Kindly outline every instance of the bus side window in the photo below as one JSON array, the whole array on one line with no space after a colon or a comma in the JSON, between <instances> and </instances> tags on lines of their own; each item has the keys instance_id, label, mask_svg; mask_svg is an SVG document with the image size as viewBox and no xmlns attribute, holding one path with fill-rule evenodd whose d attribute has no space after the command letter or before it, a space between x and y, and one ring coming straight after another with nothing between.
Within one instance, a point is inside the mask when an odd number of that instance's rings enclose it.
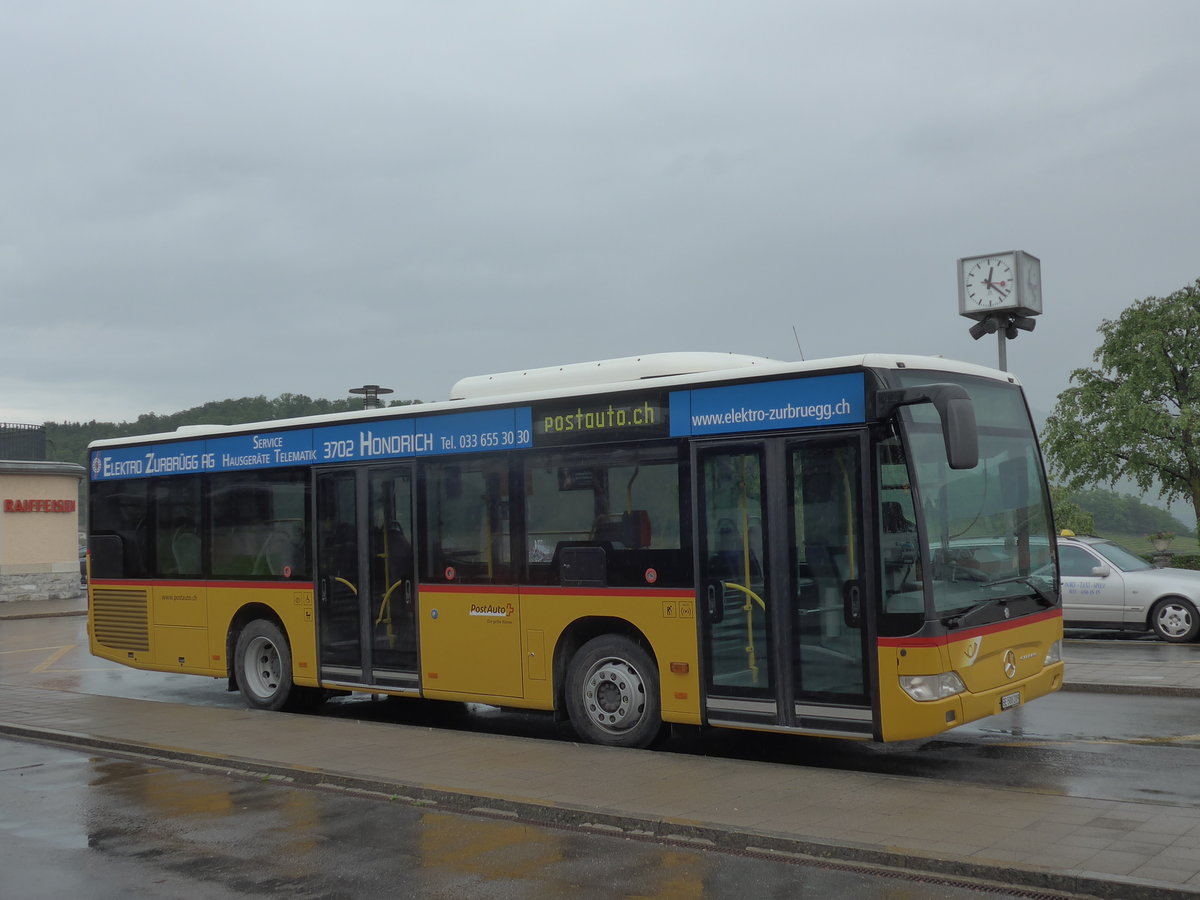
<instances>
[{"instance_id":1,"label":"bus side window","mask_svg":"<svg viewBox=\"0 0 1200 900\"><path fill-rule=\"evenodd\" d=\"M505 460L490 459L461 462L432 462L425 469L425 550L421 574L423 580L435 582L451 581L480 584L502 584L512 581L507 465Z\"/></svg>"},{"instance_id":2,"label":"bus side window","mask_svg":"<svg viewBox=\"0 0 1200 900\"><path fill-rule=\"evenodd\" d=\"M156 480L153 487L156 556L157 560L156 574L162 576L200 576L202 564L200 534L201 510L201 480L199 476L178 476Z\"/></svg>"},{"instance_id":3,"label":"bus side window","mask_svg":"<svg viewBox=\"0 0 1200 900\"><path fill-rule=\"evenodd\" d=\"M89 546L92 556L93 577L140 578L149 576L146 561L151 558L149 544L152 537L148 530L150 506L147 482L116 482L94 484L90 505L91 539Z\"/></svg>"},{"instance_id":4,"label":"bus side window","mask_svg":"<svg viewBox=\"0 0 1200 900\"><path fill-rule=\"evenodd\" d=\"M533 584L628 587L675 587L691 584L691 554L683 539L680 481L681 467L676 446L633 450L564 449L528 459L525 471L526 579Z\"/></svg>"},{"instance_id":5,"label":"bus side window","mask_svg":"<svg viewBox=\"0 0 1200 900\"><path fill-rule=\"evenodd\" d=\"M217 577L299 578L307 576L311 568L308 549L309 493L308 473L303 470L278 470L213 476L212 482L210 546L212 574Z\"/></svg>"}]
</instances>

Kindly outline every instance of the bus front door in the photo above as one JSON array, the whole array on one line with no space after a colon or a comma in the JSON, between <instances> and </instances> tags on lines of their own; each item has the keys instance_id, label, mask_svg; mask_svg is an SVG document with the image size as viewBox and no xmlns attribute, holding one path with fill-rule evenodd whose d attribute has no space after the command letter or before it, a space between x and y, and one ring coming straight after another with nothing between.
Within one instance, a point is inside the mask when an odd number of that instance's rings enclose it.
<instances>
[{"instance_id":1,"label":"bus front door","mask_svg":"<svg viewBox=\"0 0 1200 900\"><path fill-rule=\"evenodd\" d=\"M320 471L317 476L317 578L321 681L358 686L368 685L403 692L416 692L418 683L413 542L413 477L411 464Z\"/></svg>"},{"instance_id":2,"label":"bus front door","mask_svg":"<svg viewBox=\"0 0 1200 900\"><path fill-rule=\"evenodd\" d=\"M706 718L711 724L869 738L874 734L866 635L863 571L861 438L857 435L798 439L778 438L709 444L697 448L696 470L699 474L699 604L702 614Z\"/></svg>"}]
</instances>

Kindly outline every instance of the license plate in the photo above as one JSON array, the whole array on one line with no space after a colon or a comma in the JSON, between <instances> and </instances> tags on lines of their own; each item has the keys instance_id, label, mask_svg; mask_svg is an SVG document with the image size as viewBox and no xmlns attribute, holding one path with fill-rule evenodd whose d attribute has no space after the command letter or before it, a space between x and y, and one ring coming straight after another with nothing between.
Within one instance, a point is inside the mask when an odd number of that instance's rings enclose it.
<instances>
[{"instance_id":1,"label":"license plate","mask_svg":"<svg viewBox=\"0 0 1200 900\"><path fill-rule=\"evenodd\" d=\"M1021 701L1021 695L1019 691L1002 696L1000 705L1002 710L1006 710L1014 708L1020 705Z\"/></svg>"}]
</instances>

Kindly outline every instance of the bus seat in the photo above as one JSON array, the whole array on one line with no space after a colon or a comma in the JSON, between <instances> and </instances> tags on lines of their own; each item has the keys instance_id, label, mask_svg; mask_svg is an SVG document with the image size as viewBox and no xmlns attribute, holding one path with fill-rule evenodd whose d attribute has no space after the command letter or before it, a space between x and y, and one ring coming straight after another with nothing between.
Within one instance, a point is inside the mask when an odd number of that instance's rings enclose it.
<instances>
[{"instance_id":1,"label":"bus seat","mask_svg":"<svg viewBox=\"0 0 1200 900\"><path fill-rule=\"evenodd\" d=\"M606 586L608 582L608 559L613 549L611 543L595 541L561 541L557 544L550 567L558 574L558 583L563 586Z\"/></svg>"},{"instance_id":2,"label":"bus seat","mask_svg":"<svg viewBox=\"0 0 1200 900\"><path fill-rule=\"evenodd\" d=\"M647 510L632 510L619 514L608 514L598 517L591 532L592 540L612 543L616 548L631 549L643 549L650 546L652 535L650 519Z\"/></svg>"},{"instance_id":3,"label":"bus seat","mask_svg":"<svg viewBox=\"0 0 1200 900\"><path fill-rule=\"evenodd\" d=\"M902 505L896 501L886 501L881 503L883 529L885 533L906 533L915 531L915 525L906 519Z\"/></svg>"},{"instance_id":4,"label":"bus seat","mask_svg":"<svg viewBox=\"0 0 1200 900\"><path fill-rule=\"evenodd\" d=\"M268 534L256 558L253 570L253 574L278 576L283 575L285 568L293 564L295 557L295 547L291 535L284 531L276 530Z\"/></svg>"},{"instance_id":5,"label":"bus seat","mask_svg":"<svg viewBox=\"0 0 1200 900\"><path fill-rule=\"evenodd\" d=\"M651 522L647 511L642 509L635 509L624 514L623 518L627 536L632 540L626 542L633 549L641 549L651 547L652 533Z\"/></svg>"},{"instance_id":6,"label":"bus seat","mask_svg":"<svg viewBox=\"0 0 1200 900\"><path fill-rule=\"evenodd\" d=\"M171 548L176 568L176 573L184 575L200 575L200 567L201 546L199 536L193 531L180 527L175 533L172 538Z\"/></svg>"}]
</instances>

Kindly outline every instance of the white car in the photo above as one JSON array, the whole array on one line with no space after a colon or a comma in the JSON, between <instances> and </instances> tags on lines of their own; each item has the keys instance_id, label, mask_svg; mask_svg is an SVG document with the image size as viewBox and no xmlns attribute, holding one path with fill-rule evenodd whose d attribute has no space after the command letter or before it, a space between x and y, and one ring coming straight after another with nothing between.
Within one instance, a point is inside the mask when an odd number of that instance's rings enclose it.
<instances>
[{"instance_id":1,"label":"white car","mask_svg":"<svg viewBox=\"0 0 1200 900\"><path fill-rule=\"evenodd\" d=\"M1113 630L1152 631L1165 642L1186 642L1194 640L1200 630L1200 571L1171 568L1157 568L1132 552L1110 541L1094 537L1064 536L1058 539L1062 604L1065 627Z\"/></svg>"}]
</instances>

